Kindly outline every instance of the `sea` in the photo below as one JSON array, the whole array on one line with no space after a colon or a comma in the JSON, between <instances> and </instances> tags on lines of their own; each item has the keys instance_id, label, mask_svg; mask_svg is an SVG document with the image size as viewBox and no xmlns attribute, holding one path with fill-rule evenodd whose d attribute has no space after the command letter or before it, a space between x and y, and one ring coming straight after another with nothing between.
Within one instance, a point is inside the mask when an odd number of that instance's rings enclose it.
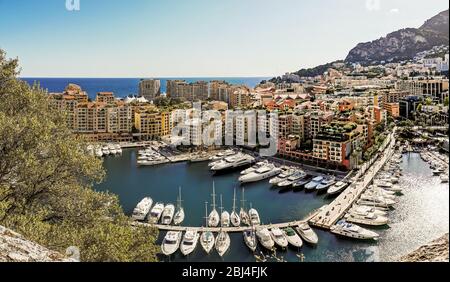
<instances>
[{"instance_id":1,"label":"sea","mask_svg":"<svg viewBox=\"0 0 450 282\"><path fill-rule=\"evenodd\" d=\"M49 93L56 92L54 93L62 92L69 83L73 83L79 85L82 89L88 93L90 99L95 99L97 92L113 92L117 98L123 98L132 95L137 95L139 82L142 78L20 78L32 85L36 83L44 89L48 90ZM205 81L222 80L232 84L245 85L252 88L259 84L261 81L271 79L267 77L207 77L203 78L197 77L199 78L157 78L161 80L161 91L162 93L166 92L166 84L167 80L176 80L180 79L185 80L189 83L197 81Z\"/></svg>"}]
</instances>

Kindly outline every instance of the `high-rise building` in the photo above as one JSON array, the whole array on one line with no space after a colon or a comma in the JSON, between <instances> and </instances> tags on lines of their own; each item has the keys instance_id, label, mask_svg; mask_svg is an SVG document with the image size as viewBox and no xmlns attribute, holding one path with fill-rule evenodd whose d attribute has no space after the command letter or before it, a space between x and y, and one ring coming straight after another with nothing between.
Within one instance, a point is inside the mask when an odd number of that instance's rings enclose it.
<instances>
[{"instance_id":1,"label":"high-rise building","mask_svg":"<svg viewBox=\"0 0 450 282\"><path fill-rule=\"evenodd\" d=\"M151 79L147 79L145 80L141 80L139 84L139 94L140 96L145 98L149 101L153 101L156 98L161 95L161 85L160 80Z\"/></svg>"}]
</instances>

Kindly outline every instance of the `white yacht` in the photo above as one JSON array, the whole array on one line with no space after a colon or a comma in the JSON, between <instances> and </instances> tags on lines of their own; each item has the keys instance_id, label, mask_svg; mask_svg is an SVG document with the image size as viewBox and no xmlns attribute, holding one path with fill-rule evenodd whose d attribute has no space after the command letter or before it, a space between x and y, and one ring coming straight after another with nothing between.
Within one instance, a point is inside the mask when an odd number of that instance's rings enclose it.
<instances>
[{"instance_id":1,"label":"white yacht","mask_svg":"<svg viewBox=\"0 0 450 282\"><path fill-rule=\"evenodd\" d=\"M449 181L449 176L444 174L445 175L441 175L440 177L441 183L448 183Z\"/></svg>"},{"instance_id":2,"label":"white yacht","mask_svg":"<svg viewBox=\"0 0 450 282\"><path fill-rule=\"evenodd\" d=\"M183 222L185 218L185 214L184 209L182 206L181 191L181 186L179 189L179 194L177 202L177 211L174 216L173 221L175 225L179 225Z\"/></svg>"},{"instance_id":3,"label":"white yacht","mask_svg":"<svg viewBox=\"0 0 450 282\"><path fill-rule=\"evenodd\" d=\"M132 219L136 221L144 221L150 211L153 201L150 197L147 197L142 200L142 201L138 203L134 210L132 215Z\"/></svg>"},{"instance_id":4,"label":"white yacht","mask_svg":"<svg viewBox=\"0 0 450 282\"><path fill-rule=\"evenodd\" d=\"M200 243L205 252L209 254L213 248L215 244L215 238L213 233L209 231L204 231L206 232L203 232L200 238ZM205 216L206 226L208 226L208 218L209 220L208 213L208 204L206 201L205 206L205 212L206 210Z\"/></svg>"},{"instance_id":5,"label":"white yacht","mask_svg":"<svg viewBox=\"0 0 450 282\"><path fill-rule=\"evenodd\" d=\"M243 232L244 241L248 248L253 252L255 252L257 247L257 240L255 230L251 229L252 230L247 230Z\"/></svg>"},{"instance_id":6,"label":"white yacht","mask_svg":"<svg viewBox=\"0 0 450 282\"><path fill-rule=\"evenodd\" d=\"M166 206L162 203L156 203L152 209L151 210L148 216L148 220L150 224L157 224L159 221L161 217L165 207Z\"/></svg>"},{"instance_id":7,"label":"white yacht","mask_svg":"<svg viewBox=\"0 0 450 282\"><path fill-rule=\"evenodd\" d=\"M118 153L116 149L115 145L110 144L109 146L108 144L108 148L109 150L111 155L116 155Z\"/></svg>"},{"instance_id":8,"label":"white yacht","mask_svg":"<svg viewBox=\"0 0 450 282\"><path fill-rule=\"evenodd\" d=\"M244 195L245 193L245 189L242 190L241 208L239 214L240 220L242 224L250 226L251 225L251 221L248 213L246 212L245 207L245 199Z\"/></svg>"},{"instance_id":9,"label":"white yacht","mask_svg":"<svg viewBox=\"0 0 450 282\"><path fill-rule=\"evenodd\" d=\"M259 168L254 171L247 174L242 175L238 180L242 183L249 183L261 181L275 176L280 174L282 171L281 169L272 164L268 164Z\"/></svg>"},{"instance_id":10,"label":"white yacht","mask_svg":"<svg viewBox=\"0 0 450 282\"><path fill-rule=\"evenodd\" d=\"M262 161L264 162L259 162L257 163L253 166L244 170L239 174L244 175L254 172L259 169L269 164L269 162L267 161Z\"/></svg>"},{"instance_id":11,"label":"white yacht","mask_svg":"<svg viewBox=\"0 0 450 282\"><path fill-rule=\"evenodd\" d=\"M306 178L307 174L304 171L299 170L290 176L285 180L277 184L278 187L286 187L291 186L296 182L302 179Z\"/></svg>"},{"instance_id":12,"label":"white yacht","mask_svg":"<svg viewBox=\"0 0 450 282\"><path fill-rule=\"evenodd\" d=\"M379 236L378 234L372 231L363 228L357 225L352 224L347 222L343 220L341 220L335 225L331 227L331 232L335 234L347 237L364 240L378 240Z\"/></svg>"},{"instance_id":13,"label":"white yacht","mask_svg":"<svg viewBox=\"0 0 450 282\"><path fill-rule=\"evenodd\" d=\"M386 216L387 214L387 212L386 211L375 208L376 207L364 206L354 205L349 211L349 212L362 213L372 213L378 216Z\"/></svg>"},{"instance_id":14,"label":"white yacht","mask_svg":"<svg viewBox=\"0 0 450 282\"><path fill-rule=\"evenodd\" d=\"M348 212L345 216L346 221L359 224L374 226L379 226L386 225L389 223L389 219L387 217L376 215L375 213L367 212L361 212L353 210Z\"/></svg>"},{"instance_id":15,"label":"white yacht","mask_svg":"<svg viewBox=\"0 0 450 282\"><path fill-rule=\"evenodd\" d=\"M216 204L215 202L216 198L215 189L215 185L213 182L213 186L212 203L212 210L209 216L208 221L208 226L211 227L215 227L219 226L220 222L220 216L216 208Z\"/></svg>"},{"instance_id":16,"label":"white yacht","mask_svg":"<svg viewBox=\"0 0 450 282\"><path fill-rule=\"evenodd\" d=\"M319 176L314 178L309 183L305 185L305 189L308 190L312 190L316 189L316 188L324 179L324 177L323 176Z\"/></svg>"},{"instance_id":17,"label":"white yacht","mask_svg":"<svg viewBox=\"0 0 450 282\"><path fill-rule=\"evenodd\" d=\"M261 228L256 231L256 235L263 247L269 250L273 250L275 245L275 243L271 236L271 235L270 231L266 228Z\"/></svg>"},{"instance_id":18,"label":"white yacht","mask_svg":"<svg viewBox=\"0 0 450 282\"><path fill-rule=\"evenodd\" d=\"M118 144L116 144L115 147L117 154L122 155L123 151L121 146Z\"/></svg>"},{"instance_id":19,"label":"white yacht","mask_svg":"<svg viewBox=\"0 0 450 282\"><path fill-rule=\"evenodd\" d=\"M221 257L225 256L223 255L228 251L231 242L229 234L226 232L222 231L217 235L215 246L216 250Z\"/></svg>"},{"instance_id":20,"label":"white yacht","mask_svg":"<svg viewBox=\"0 0 450 282\"><path fill-rule=\"evenodd\" d=\"M304 240L309 243L312 244L317 244L318 242L318 238L317 234L313 231L309 225L305 222L306 223L301 223L296 229L296 230L303 239Z\"/></svg>"},{"instance_id":21,"label":"white yacht","mask_svg":"<svg viewBox=\"0 0 450 282\"><path fill-rule=\"evenodd\" d=\"M163 254L167 256L169 256L175 253L178 249L179 248L182 237L182 232L174 231L169 231L166 235L163 241L161 248Z\"/></svg>"},{"instance_id":22,"label":"white yacht","mask_svg":"<svg viewBox=\"0 0 450 282\"><path fill-rule=\"evenodd\" d=\"M199 234L197 230L188 230L185 234L183 239L181 243L180 250L182 254L186 256L192 253L195 249L198 243L199 239Z\"/></svg>"},{"instance_id":23,"label":"white yacht","mask_svg":"<svg viewBox=\"0 0 450 282\"><path fill-rule=\"evenodd\" d=\"M273 228L271 231L271 236L275 243L279 246L283 248L285 248L287 247L289 243L287 239L285 234L278 228Z\"/></svg>"},{"instance_id":24,"label":"white yacht","mask_svg":"<svg viewBox=\"0 0 450 282\"><path fill-rule=\"evenodd\" d=\"M175 206L171 204L168 204L164 209L162 215L161 223L164 225L169 225L172 223L175 212Z\"/></svg>"},{"instance_id":25,"label":"white yacht","mask_svg":"<svg viewBox=\"0 0 450 282\"><path fill-rule=\"evenodd\" d=\"M211 170L216 172L221 171L232 169L237 169L237 168L251 164L255 161L255 158L249 155L248 155L240 153L238 154L224 159L215 164L211 168Z\"/></svg>"},{"instance_id":26,"label":"white yacht","mask_svg":"<svg viewBox=\"0 0 450 282\"><path fill-rule=\"evenodd\" d=\"M223 207L223 203L222 194L220 198L221 202L221 217L220 222L221 220L221 226L224 227L229 227L230 225L230 214L226 211L224 211Z\"/></svg>"},{"instance_id":27,"label":"white yacht","mask_svg":"<svg viewBox=\"0 0 450 282\"><path fill-rule=\"evenodd\" d=\"M275 186L284 181L293 174L296 173L294 172L296 171L291 168L286 168L288 169L284 169L277 177L272 178L269 182L271 184Z\"/></svg>"},{"instance_id":28,"label":"white yacht","mask_svg":"<svg viewBox=\"0 0 450 282\"><path fill-rule=\"evenodd\" d=\"M211 161L218 161L230 156L236 155L236 152L233 150L226 150L226 151L219 153L216 155L210 158Z\"/></svg>"},{"instance_id":29,"label":"white yacht","mask_svg":"<svg viewBox=\"0 0 450 282\"><path fill-rule=\"evenodd\" d=\"M286 228L283 231L286 237L288 242L294 247L301 248L303 244L303 242L299 235L290 227Z\"/></svg>"},{"instance_id":30,"label":"white yacht","mask_svg":"<svg viewBox=\"0 0 450 282\"><path fill-rule=\"evenodd\" d=\"M239 215L236 211L236 189L234 189L233 205L233 209L230 218L231 224L235 227L239 227L241 223L241 221Z\"/></svg>"},{"instance_id":31,"label":"white yacht","mask_svg":"<svg viewBox=\"0 0 450 282\"><path fill-rule=\"evenodd\" d=\"M322 182L321 182L317 185L315 189L319 191L323 191L326 190L336 183L335 178L336 177L328 177L324 179L323 178Z\"/></svg>"},{"instance_id":32,"label":"white yacht","mask_svg":"<svg viewBox=\"0 0 450 282\"><path fill-rule=\"evenodd\" d=\"M249 211L248 216L249 214L251 225L253 226L257 226L261 224L261 222L259 214L257 210L253 208L252 207Z\"/></svg>"},{"instance_id":33,"label":"white yacht","mask_svg":"<svg viewBox=\"0 0 450 282\"><path fill-rule=\"evenodd\" d=\"M387 207L390 207L396 204L396 203L394 200L388 199L382 196L375 196L367 195L363 194L360 199L359 201L361 204L365 204L370 206L371 204L376 206L379 205Z\"/></svg>"},{"instance_id":34,"label":"white yacht","mask_svg":"<svg viewBox=\"0 0 450 282\"><path fill-rule=\"evenodd\" d=\"M338 194L345 190L347 188L348 184L344 182L340 181L336 183L327 190L327 192L329 195L333 195Z\"/></svg>"},{"instance_id":35,"label":"white yacht","mask_svg":"<svg viewBox=\"0 0 450 282\"><path fill-rule=\"evenodd\" d=\"M102 149L102 152L104 156L108 156L110 153L109 148L106 146L105 145Z\"/></svg>"}]
</instances>

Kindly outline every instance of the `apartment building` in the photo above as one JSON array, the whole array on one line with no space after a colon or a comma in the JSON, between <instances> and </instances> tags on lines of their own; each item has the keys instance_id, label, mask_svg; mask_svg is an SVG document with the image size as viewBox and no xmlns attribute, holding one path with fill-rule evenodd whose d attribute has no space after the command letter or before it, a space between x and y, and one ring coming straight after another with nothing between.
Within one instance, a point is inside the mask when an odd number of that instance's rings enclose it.
<instances>
[{"instance_id":1,"label":"apartment building","mask_svg":"<svg viewBox=\"0 0 450 282\"><path fill-rule=\"evenodd\" d=\"M160 80L152 79L144 79L140 81L139 86L139 96L143 97L149 101L153 101L153 100L161 95L161 84Z\"/></svg>"},{"instance_id":2,"label":"apartment building","mask_svg":"<svg viewBox=\"0 0 450 282\"><path fill-rule=\"evenodd\" d=\"M229 103L231 108L243 108L249 106L251 103L251 98L249 89L245 87L233 87L233 89L230 96L230 101Z\"/></svg>"},{"instance_id":3,"label":"apartment building","mask_svg":"<svg viewBox=\"0 0 450 282\"><path fill-rule=\"evenodd\" d=\"M313 153L314 157L331 162L339 163L351 170L356 164L354 160L352 160L351 156L355 149L359 147L361 142L361 132L357 130L358 126L353 123L343 123L335 122L323 126L320 131L313 140Z\"/></svg>"},{"instance_id":4,"label":"apartment building","mask_svg":"<svg viewBox=\"0 0 450 282\"><path fill-rule=\"evenodd\" d=\"M398 90L407 91L411 95L416 96L429 95L437 99L442 103L445 97L443 97L443 93L449 90L449 80L441 78L414 78L416 79L403 80L399 81L396 86Z\"/></svg>"},{"instance_id":5,"label":"apartment building","mask_svg":"<svg viewBox=\"0 0 450 282\"><path fill-rule=\"evenodd\" d=\"M387 111L388 115L394 118L398 118L400 115L400 108L399 103L385 103L384 105L384 109Z\"/></svg>"},{"instance_id":6,"label":"apartment building","mask_svg":"<svg viewBox=\"0 0 450 282\"><path fill-rule=\"evenodd\" d=\"M113 92L98 92L96 98L96 102L100 103L113 104L116 100Z\"/></svg>"}]
</instances>

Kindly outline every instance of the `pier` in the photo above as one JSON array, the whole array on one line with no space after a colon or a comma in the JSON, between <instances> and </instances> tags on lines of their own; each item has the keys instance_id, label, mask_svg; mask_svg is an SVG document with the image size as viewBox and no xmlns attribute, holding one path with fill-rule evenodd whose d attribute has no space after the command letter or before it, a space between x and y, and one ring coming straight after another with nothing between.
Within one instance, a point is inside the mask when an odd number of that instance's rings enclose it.
<instances>
[{"instance_id":1,"label":"pier","mask_svg":"<svg viewBox=\"0 0 450 282\"><path fill-rule=\"evenodd\" d=\"M170 231L185 232L189 230L196 230L199 232L207 232L209 231L214 233L218 233L223 231L229 233L241 233L247 231L252 230L251 226L229 227L187 227L183 226L163 225L158 224L154 225L146 223L135 222L134 225L149 227L154 227L161 231ZM293 221L284 223L272 224L265 224L252 227L254 228L266 228L268 229L279 228L281 229L289 227L296 227L302 223L306 223L320 211L316 210L309 214L305 219L297 221Z\"/></svg>"},{"instance_id":2,"label":"pier","mask_svg":"<svg viewBox=\"0 0 450 282\"><path fill-rule=\"evenodd\" d=\"M386 140L380 151L384 151L384 154L375 156L373 159L363 166L357 175L358 181L354 184L351 185L332 202L309 220L309 223L314 226L325 229L329 229L341 219L357 200L358 200L380 170L392 156L395 150L395 130ZM382 159L377 160L380 156Z\"/></svg>"}]
</instances>

